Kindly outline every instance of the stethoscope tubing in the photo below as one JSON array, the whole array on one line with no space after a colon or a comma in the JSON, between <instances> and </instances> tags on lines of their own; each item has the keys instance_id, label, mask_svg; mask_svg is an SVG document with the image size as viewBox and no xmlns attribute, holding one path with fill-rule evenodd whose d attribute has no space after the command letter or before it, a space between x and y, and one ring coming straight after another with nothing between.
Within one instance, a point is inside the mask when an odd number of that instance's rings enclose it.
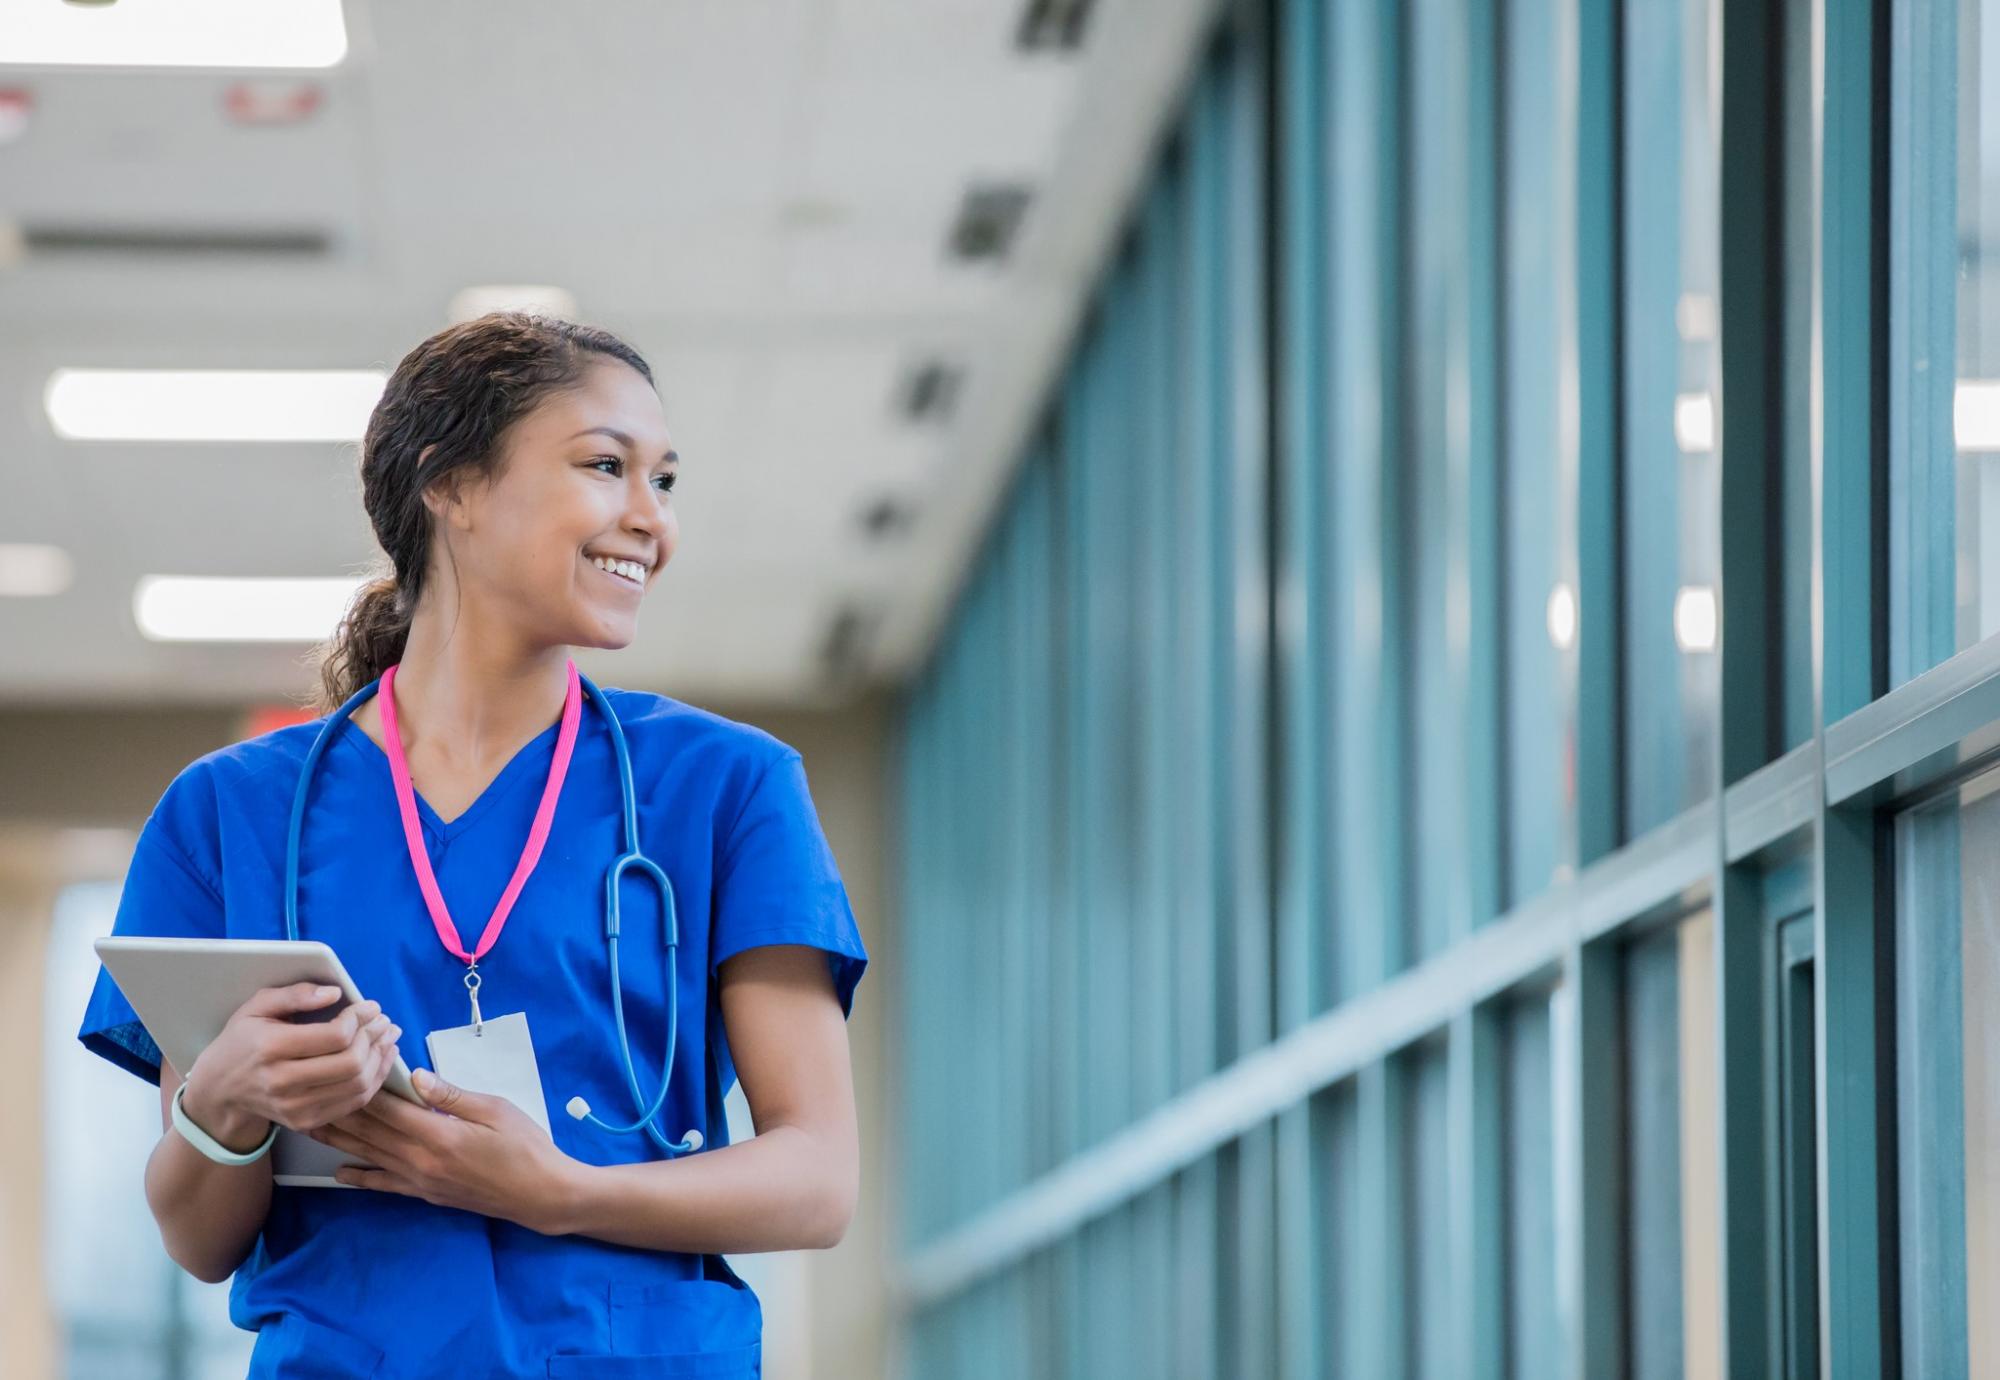
<instances>
[{"instance_id":1,"label":"stethoscope tubing","mask_svg":"<svg viewBox=\"0 0 2000 1380\"><path fill-rule=\"evenodd\" d=\"M669 1158L693 1151L701 1142L693 1131L679 1143L668 1140L655 1124L671 1086L678 1031L677 957L679 930L674 891L665 871L639 850L636 794L628 748L619 719L597 686L579 673L579 684L598 709L613 738L620 784L624 852L612 864L606 875L605 928L611 979L615 1033L629 1091L642 1116L628 1125L612 1125L586 1110L582 1118L615 1135L641 1130ZM632 1056L623 1007L619 941L622 927L620 884L626 870L635 868L653 881L663 903L668 1019L668 1039L660 1089L649 1102L642 1091ZM380 677L353 693L323 725L303 762L289 820L285 866L284 914L287 939L298 940L298 877L300 848L311 781L331 737L361 704L379 692Z\"/></svg>"}]
</instances>

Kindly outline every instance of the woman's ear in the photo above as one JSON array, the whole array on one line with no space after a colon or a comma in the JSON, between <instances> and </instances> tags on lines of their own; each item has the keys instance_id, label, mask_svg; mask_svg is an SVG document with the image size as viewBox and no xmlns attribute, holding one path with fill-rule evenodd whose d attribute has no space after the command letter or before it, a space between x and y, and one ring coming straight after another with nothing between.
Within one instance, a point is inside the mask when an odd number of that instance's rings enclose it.
<instances>
[{"instance_id":1,"label":"woman's ear","mask_svg":"<svg viewBox=\"0 0 2000 1380\"><path fill-rule=\"evenodd\" d=\"M422 492L423 501L435 520L464 529L470 527L470 515L465 500L463 482L467 472L461 467L427 484Z\"/></svg>"}]
</instances>

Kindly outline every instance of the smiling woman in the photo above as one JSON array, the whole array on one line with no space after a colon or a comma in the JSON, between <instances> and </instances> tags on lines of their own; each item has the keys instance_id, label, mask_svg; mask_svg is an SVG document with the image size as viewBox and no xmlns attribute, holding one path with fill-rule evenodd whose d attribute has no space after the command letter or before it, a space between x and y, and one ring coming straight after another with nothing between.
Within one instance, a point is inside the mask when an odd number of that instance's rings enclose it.
<instances>
[{"instance_id":1,"label":"smiling woman","mask_svg":"<svg viewBox=\"0 0 2000 1380\"><path fill-rule=\"evenodd\" d=\"M130 1006L101 971L79 1034L88 1048L160 1085L163 1132L146 1170L147 1197L170 1256L203 1280L233 1277L231 1318L259 1335L250 1375L631 1374L753 1376L761 1364L761 1306L722 1253L828 1247L844 1234L858 1190L859 1154L845 1024L867 956L796 751L763 731L655 694L595 686L577 674L570 650L628 646L643 602L677 547L676 456L646 361L615 336L563 321L498 312L436 334L400 361L369 421L360 465L364 505L393 569L360 592L321 663L325 716L210 753L178 774L144 827L119 905L116 934L323 939L371 1000L301 1027L322 1001L302 988L270 988L247 1001L183 1077L168 1068ZM363 1161L336 1174L348 1190L275 1183L265 1145L277 1124ZM377 1095L396 1052L411 1064L428 1109ZM739 1075L757 1134L732 1146L724 1104ZM636 1119L620 1126L589 1112L630 1099Z\"/></svg>"}]
</instances>

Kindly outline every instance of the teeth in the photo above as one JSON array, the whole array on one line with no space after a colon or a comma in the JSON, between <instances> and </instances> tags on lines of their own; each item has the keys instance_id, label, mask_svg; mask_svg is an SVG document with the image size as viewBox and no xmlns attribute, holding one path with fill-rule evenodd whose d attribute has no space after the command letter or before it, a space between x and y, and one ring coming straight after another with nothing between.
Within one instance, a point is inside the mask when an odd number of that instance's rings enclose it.
<instances>
[{"instance_id":1,"label":"teeth","mask_svg":"<svg viewBox=\"0 0 2000 1380\"><path fill-rule=\"evenodd\" d=\"M640 563L593 556L592 563L599 568L637 583L643 584L646 571L646 567Z\"/></svg>"}]
</instances>

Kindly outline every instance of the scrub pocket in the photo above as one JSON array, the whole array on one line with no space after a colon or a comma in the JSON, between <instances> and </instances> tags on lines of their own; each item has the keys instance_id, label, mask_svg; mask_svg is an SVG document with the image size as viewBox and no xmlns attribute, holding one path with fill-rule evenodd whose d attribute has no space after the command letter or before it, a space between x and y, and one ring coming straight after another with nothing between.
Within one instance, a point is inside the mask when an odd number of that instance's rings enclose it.
<instances>
[{"instance_id":1,"label":"scrub pocket","mask_svg":"<svg viewBox=\"0 0 2000 1380\"><path fill-rule=\"evenodd\" d=\"M359 1337L312 1321L292 1312L259 1329L248 1374L251 1380L369 1380L376 1375L384 1356L382 1350Z\"/></svg>"},{"instance_id":2,"label":"scrub pocket","mask_svg":"<svg viewBox=\"0 0 2000 1380\"><path fill-rule=\"evenodd\" d=\"M547 1373L551 1380L630 1380L637 1377L699 1377L703 1380L757 1380L761 1375L761 1306L750 1288L715 1278L638 1284L611 1284L608 1289L611 1354L550 1356Z\"/></svg>"}]
</instances>

